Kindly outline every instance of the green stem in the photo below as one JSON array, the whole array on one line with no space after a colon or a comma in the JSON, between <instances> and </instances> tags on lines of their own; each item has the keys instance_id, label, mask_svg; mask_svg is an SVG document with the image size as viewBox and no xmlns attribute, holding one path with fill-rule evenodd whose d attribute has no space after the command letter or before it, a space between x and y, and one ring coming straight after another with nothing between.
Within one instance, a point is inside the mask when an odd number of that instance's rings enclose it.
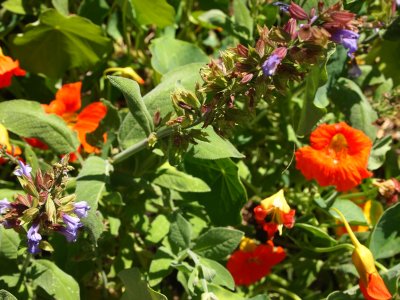
<instances>
[{"instance_id":1,"label":"green stem","mask_svg":"<svg viewBox=\"0 0 400 300\"><path fill-rule=\"evenodd\" d=\"M24 281L27 269L29 265L30 261L30 260L32 256L30 253L28 253L25 258L21 271L18 281L16 285L16 290L19 291L21 286Z\"/></svg>"},{"instance_id":2,"label":"green stem","mask_svg":"<svg viewBox=\"0 0 400 300\"><path fill-rule=\"evenodd\" d=\"M279 287L270 287L269 290L275 291L279 293L289 297L290 299L297 300L302 300L299 296L283 288Z\"/></svg>"},{"instance_id":3,"label":"green stem","mask_svg":"<svg viewBox=\"0 0 400 300\"><path fill-rule=\"evenodd\" d=\"M111 161L114 164L121 162L125 160L135 154L148 147L149 141L149 136L141 141L133 145L119 153L114 156ZM168 127L161 130L157 133L156 134L157 139L161 139L170 135L174 132L174 128Z\"/></svg>"},{"instance_id":4,"label":"green stem","mask_svg":"<svg viewBox=\"0 0 400 300\"><path fill-rule=\"evenodd\" d=\"M319 253L323 253L332 252L344 249L347 249L352 251L354 250L354 246L350 244L340 244L330 247L324 247L306 248L309 250Z\"/></svg>"},{"instance_id":5,"label":"green stem","mask_svg":"<svg viewBox=\"0 0 400 300\"><path fill-rule=\"evenodd\" d=\"M377 261L375 259L375 264L381 271L386 272L389 270L383 265Z\"/></svg>"},{"instance_id":6,"label":"green stem","mask_svg":"<svg viewBox=\"0 0 400 300\"><path fill-rule=\"evenodd\" d=\"M377 188L376 190L375 188L365 192L360 192L356 193L344 194L337 197L340 199L356 198L361 197L367 197L373 195L377 192Z\"/></svg>"},{"instance_id":7,"label":"green stem","mask_svg":"<svg viewBox=\"0 0 400 300\"><path fill-rule=\"evenodd\" d=\"M333 207L334 208L330 208L333 210L339 215L342 221L343 222L346 229L352 242L355 247L361 247L361 245L357 238L356 237L347 221L344 216L338 209Z\"/></svg>"},{"instance_id":8,"label":"green stem","mask_svg":"<svg viewBox=\"0 0 400 300\"><path fill-rule=\"evenodd\" d=\"M273 273L272 273L268 275L268 279L277 283L284 287L288 287L289 286L289 282L285 279Z\"/></svg>"}]
</instances>

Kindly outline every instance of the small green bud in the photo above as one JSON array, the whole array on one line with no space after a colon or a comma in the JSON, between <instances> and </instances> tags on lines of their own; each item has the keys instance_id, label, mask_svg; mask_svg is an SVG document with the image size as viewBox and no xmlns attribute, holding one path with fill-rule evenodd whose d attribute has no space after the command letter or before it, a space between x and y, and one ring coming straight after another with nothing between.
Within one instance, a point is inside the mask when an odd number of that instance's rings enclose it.
<instances>
[{"instance_id":1,"label":"small green bud","mask_svg":"<svg viewBox=\"0 0 400 300\"><path fill-rule=\"evenodd\" d=\"M22 217L21 216L22 224L29 223L35 218L39 211L39 209L34 207L33 207L24 211Z\"/></svg>"},{"instance_id":2,"label":"small green bud","mask_svg":"<svg viewBox=\"0 0 400 300\"><path fill-rule=\"evenodd\" d=\"M48 220L52 223L56 223L56 215L57 211L53 200L52 199L50 195L49 195L46 202L45 207L46 213L48 217Z\"/></svg>"},{"instance_id":3,"label":"small green bud","mask_svg":"<svg viewBox=\"0 0 400 300\"><path fill-rule=\"evenodd\" d=\"M71 202L71 201L75 201L76 199L76 195L74 194L70 195L64 197L60 199L59 198L59 202L63 205L65 205Z\"/></svg>"}]
</instances>

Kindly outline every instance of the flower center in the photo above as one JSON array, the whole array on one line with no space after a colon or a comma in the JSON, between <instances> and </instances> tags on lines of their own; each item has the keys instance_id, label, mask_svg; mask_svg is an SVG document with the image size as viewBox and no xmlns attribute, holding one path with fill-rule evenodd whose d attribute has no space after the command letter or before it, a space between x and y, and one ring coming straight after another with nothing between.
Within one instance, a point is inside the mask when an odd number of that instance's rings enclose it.
<instances>
[{"instance_id":1,"label":"flower center","mask_svg":"<svg viewBox=\"0 0 400 300\"><path fill-rule=\"evenodd\" d=\"M334 162L338 164L338 158L339 160L342 156L347 154L348 148L348 144L346 139L344 135L342 134L336 134L332 139L328 147L328 151L330 155L334 157Z\"/></svg>"},{"instance_id":2,"label":"flower center","mask_svg":"<svg viewBox=\"0 0 400 300\"><path fill-rule=\"evenodd\" d=\"M257 244L255 240L245 237L243 237L241 242L240 245L240 250L244 252L253 252L257 246Z\"/></svg>"}]
</instances>

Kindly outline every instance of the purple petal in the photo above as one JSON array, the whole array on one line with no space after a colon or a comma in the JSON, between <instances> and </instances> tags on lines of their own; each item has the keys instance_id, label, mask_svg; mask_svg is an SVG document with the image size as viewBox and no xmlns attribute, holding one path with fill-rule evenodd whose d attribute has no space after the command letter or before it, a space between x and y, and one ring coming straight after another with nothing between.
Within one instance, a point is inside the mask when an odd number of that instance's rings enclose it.
<instances>
[{"instance_id":1,"label":"purple petal","mask_svg":"<svg viewBox=\"0 0 400 300\"><path fill-rule=\"evenodd\" d=\"M74 230L71 231L66 229L67 228L63 228L57 232L65 236L68 242L76 242L78 233L77 230L78 229Z\"/></svg>"},{"instance_id":2,"label":"purple petal","mask_svg":"<svg viewBox=\"0 0 400 300\"><path fill-rule=\"evenodd\" d=\"M26 164L26 165L21 161L19 159L18 164L19 162L19 167L18 169L14 171L14 175L22 177L23 176L25 176L29 178L31 177L31 173L32 169L29 164Z\"/></svg>"},{"instance_id":3,"label":"purple petal","mask_svg":"<svg viewBox=\"0 0 400 300\"><path fill-rule=\"evenodd\" d=\"M29 241L40 242L38 241L42 240L42 237L38 232L40 228L40 227L39 223L34 223L30 228L27 233L27 237Z\"/></svg>"},{"instance_id":4,"label":"purple petal","mask_svg":"<svg viewBox=\"0 0 400 300\"><path fill-rule=\"evenodd\" d=\"M278 55L274 54L272 54L262 65L263 74L266 76L270 76L274 75L277 68L280 63L281 63L282 59Z\"/></svg>"},{"instance_id":5,"label":"purple petal","mask_svg":"<svg viewBox=\"0 0 400 300\"><path fill-rule=\"evenodd\" d=\"M34 254L36 254L40 252L40 250L39 246L40 242L38 241L34 241L28 240L28 249L29 253Z\"/></svg>"},{"instance_id":6,"label":"purple petal","mask_svg":"<svg viewBox=\"0 0 400 300\"><path fill-rule=\"evenodd\" d=\"M78 217L74 217L67 214L63 214L62 218L66 226L68 231L73 232L74 232L79 228L83 226L83 225Z\"/></svg>"},{"instance_id":7,"label":"purple petal","mask_svg":"<svg viewBox=\"0 0 400 300\"><path fill-rule=\"evenodd\" d=\"M357 41L358 43L359 34L356 33L350 30L344 29L339 29L334 32L331 36L331 40L337 43L342 44L347 50L348 48L348 56L352 57L352 55L358 48Z\"/></svg>"},{"instance_id":8,"label":"purple petal","mask_svg":"<svg viewBox=\"0 0 400 300\"><path fill-rule=\"evenodd\" d=\"M87 217L88 213L88 210L90 210L90 207L86 201L81 201L74 204L75 209L74 211L76 215L80 218L84 218Z\"/></svg>"},{"instance_id":9,"label":"purple petal","mask_svg":"<svg viewBox=\"0 0 400 300\"><path fill-rule=\"evenodd\" d=\"M2 214L6 213L6 211L12 208L11 205L11 203L5 198L1 200L0 201L0 214Z\"/></svg>"}]
</instances>

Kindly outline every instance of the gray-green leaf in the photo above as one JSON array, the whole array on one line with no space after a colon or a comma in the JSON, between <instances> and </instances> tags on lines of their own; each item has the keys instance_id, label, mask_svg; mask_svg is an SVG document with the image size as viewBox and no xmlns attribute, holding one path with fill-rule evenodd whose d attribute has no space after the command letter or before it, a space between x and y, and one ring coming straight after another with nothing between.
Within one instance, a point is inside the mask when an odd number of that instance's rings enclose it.
<instances>
[{"instance_id":1,"label":"gray-green leaf","mask_svg":"<svg viewBox=\"0 0 400 300\"><path fill-rule=\"evenodd\" d=\"M79 143L75 133L71 130L61 118L53 114L49 114L45 113L40 104L34 101L22 100L13 100L0 103L0 123L4 125L10 131L23 137L31 137L38 138L46 144L58 154L64 154L74 152L78 149Z\"/></svg>"},{"instance_id":2,"label":"gray-green leaf","mask_svg":"<svg viewBox=\"0 0 400 300\"><path fill-rule=\"evenodd\" d=\"M165 296L151 289L144 280L141 279L141 274L137 268L132 268L130 269L126 269L118 273L118 275L121 279L124 284L126 289L124 293L121 298L121 300L168 300Z\"/></svg>"},{"instance_id":3,"label":"gray-green leaf","mask_svg":"<svg viewBox=\"0 0 400 300\"><path fill-rule=\"evenodd\" d=\"M56 299L75 300L79 300L80 298L79 286L75 279L60 269L57 265L52 262L48 260L42 259L33 260L32 265L32 276L34 284L39 286L43 288L48 294L52 296Z\"/></svg>"},{"instance_id":4,"label":"gray-green leaf","mask_svg":"<svg viewBox=\"0 0 400 300\"><path fill-rule=\"evenodd\" d=\"M178 67L191 63L195 63L197 62L206 64L209 60L208 56L198 47L196 45L183 41L168 37L163 37L152 40L150 47L150 50L152 54L151 63L153 68L159 73L164 74L173 70Z\"/></svg>"},{"instance_id":5,"label":"gray-green leaf","mask_svg":"<svg viewBox=\"0 0 400 300\"><path fill-rule=\"evenodd\" d=\"M147 109L140 92L139 84L135 81L127 78L115 76L108 76L110 82L122 92L127 102L128 107L132 115L137 122L142 128L148 136L152 131L153 133L154 127L153 120Z\"/></svg>"},{"instance_id":6,"label":"gray-green leaf","mask_svg":"<svg viewBox=\"0 0 400 300\"><path fill-rule=\"evenodd\" d=\"M104 229L101 215L97 210L98 202L102 196L105 186L105 184L108 178L111 166L107 161L95 156L90 156L85 162L77 178L76 187L76 191L77 201L85 201L90 205L91 209L90 209L87 217L82 219L82 222L91 234L96 243Z\"/></svg>"}]
</instances>

